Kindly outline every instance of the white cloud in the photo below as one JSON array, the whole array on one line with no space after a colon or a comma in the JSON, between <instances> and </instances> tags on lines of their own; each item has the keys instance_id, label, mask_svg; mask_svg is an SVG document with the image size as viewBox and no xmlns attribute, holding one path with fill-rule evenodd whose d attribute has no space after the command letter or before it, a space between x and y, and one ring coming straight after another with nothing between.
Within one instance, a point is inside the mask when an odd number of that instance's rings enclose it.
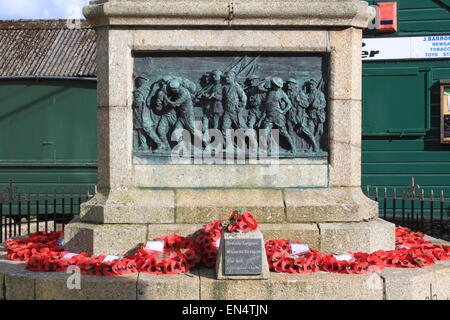
<instances>
[{"instance_id":1,"label":"white cloud","mask_svg":"<svg viewBox=\"0 0 450 320\"><path fill-rule=\"evenodd\" d=\"M79 18L83 18L82 13L82 7L88 4L89 0L0 0L0 19L6 20L7 19L59 19L70 18L74 19Z\"/></svg>"}]
</instances>

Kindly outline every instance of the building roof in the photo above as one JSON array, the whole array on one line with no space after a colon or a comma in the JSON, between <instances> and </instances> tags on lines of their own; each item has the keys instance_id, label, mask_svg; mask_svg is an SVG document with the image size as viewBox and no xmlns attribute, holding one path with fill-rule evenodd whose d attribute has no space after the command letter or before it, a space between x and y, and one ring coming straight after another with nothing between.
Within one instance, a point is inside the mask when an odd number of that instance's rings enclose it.
<instances>
[{"instance_id":1,"label":"building roof","mask_svg":"<svg viewBox=\"0 0 450 320\"><path fill-rule=\"evenodd\" d=\"M96 54L95 31L87 22L82 20L78 28L70 28L66 20L24 20L0 21L0 77L26 77L30 76L43 77L96 77Z\"/></svg>"}]
</instances>

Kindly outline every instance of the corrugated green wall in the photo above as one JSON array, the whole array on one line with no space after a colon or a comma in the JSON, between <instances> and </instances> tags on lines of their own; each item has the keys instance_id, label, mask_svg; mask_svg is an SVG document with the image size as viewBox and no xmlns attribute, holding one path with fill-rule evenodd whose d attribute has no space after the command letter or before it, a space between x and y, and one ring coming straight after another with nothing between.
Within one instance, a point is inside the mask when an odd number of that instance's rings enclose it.
<instances>
[{"instance_id":1,"label":"corrugated green wall","mask_svg":"<svg viewBox=\"0 0 450 320\"><path fill-rule=\"evenodd\" d=\"M401 187L409 184L413 175L417 183L427 191L444 189L450 196L450 145L441 144L439 138L439 116L440 112L438 87L439 79L450 79L450 60L423 60L413 61L364 62L363 67L363 151L362 160L362 185ZM428 34L450 34L450 12L444 7L450 5L450 1L414 0L399 0L398 5L399 32L392 34L380 35L370 31L366 31L366 36L410 36ZM371 129L376 126L375 121L386 126L403 128L406 132L380 135L374 135ZM421 132L414 133L411 127L422 125L426 129ZM370 4L391 1L369 1ZM374 76L378 72L387 76ZM420 75L424 75L426 79L419 79Z\"/></svg>"},{"instance_id":2,"label":"corrugated green wall","mask_svg":"<svg viewBox=\"0 0 450 320\"><path fill-rule=\"evenodd\" d=\"M76 190L94 185L97 179L96 160L96 83L79 81L40 82L8 81L0 81L0 190L4 190L9 180L14 181L16 187L23 191L30 191L63 188Z\"/></svg>"}]
</instances>

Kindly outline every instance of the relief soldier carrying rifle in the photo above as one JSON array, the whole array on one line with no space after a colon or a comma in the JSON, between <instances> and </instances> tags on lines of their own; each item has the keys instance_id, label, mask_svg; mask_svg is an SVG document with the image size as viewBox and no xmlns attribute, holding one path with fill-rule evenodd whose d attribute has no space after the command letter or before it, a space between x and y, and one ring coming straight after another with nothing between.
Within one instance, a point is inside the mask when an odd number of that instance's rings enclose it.
<instances>
[{"instance_id":1,"label":"relief soldier carrying rifle","mask_svg":"<svg viewBox=\"0 0 450 320\"><path fill-rule=\"evenodd\" d=\"M314 126L310 125L314 123L311 118L309 110L310 110L310 104L309 97L305 90L306 85L305 85L297 91L296 97L294 101L296 102L298 107L295 114L293 114L293 119L290 128L293 129L295 128L297 133L300 137L302 142L301 149L303 150L307 150L307 145L305 145L305 138L307 138L312 146L314 151L319 149L316 139L314 135Z\"/></svg>"},{"instance_id":2,"label":"relief soldier carrying rifle","mask_svg":"<svg viewBox=\"0 0 450 320\"><path fill-rule=\"evenodd\" d=\"M222 71L216 70L212 72L212 85L209 96L210 104L210 110L209 119L212 120L212 128L217 129L219 128L219 124L224 112L222 101L222 93L223 87L221 82L222 76Z\"/></svg>"},{"instance_id":3,"label":"relief soldier carrying rifle","mask_svg":"<svg viewBox=\"0 0 450 320\"><path fill-rule=\"evenodd\" d=\"M232 71L230 71L225 74L225 84L222 91L222 99L224 110L222 129L225 137L226 135L226 130L234 127L234 129L246 129L247 127L245 121L242 116L242 112L245 107L247 103L247 97L243 89L235 80L236 73Z\"/></svg>"},{"instance_id":4,"label":"relief soldier carrying rifle","mask_svg":"<svg viewBox=\"0 0 450 320\"><path fill-rule=\"evenodd\" d=\"M273 127L279 129L281 135L285 137L288 142L290 146L290 151L294 154L296 151L296 146L288 131L286 127L286 119L285 114L292 108L292 104L285 92L282 90L283 84L283 80L278 77L274 77L271 81L272 86L270 90L267 94L266 98L264 102L264 112L265 114L262 126L268 133ZM268 136L267 132L266 135Z\"/></svg>"},{"instance_id":5,"label":"relief soldier carrying rifle","mask_svg":"<svg viewBox=\"0 0 450 320\"><path fill-rule=\"evenodd\" d=\"M314 138L314 147L313 151L318 153L319 149L319 141L323 134L324 129L323 128L326 117L325 106L326 108L326 101L324 93L319 89L319 83L313 79L306 83L306 88L308 96L309 107L308 112L308 127L309 131Z\"/></svg>"},{"instance_id":6,"label":"relief soldier carrying rifle","mask_svg":"<svg viewBox=\"0 0 450 320\"><path fill-rule=\"evenodd\" d=\"M286 82L286 93L292 104L292 107L289 111L288 109L286 118L288 131L291 136L294 136L295 132L294 127L298 125L297 116L300 111L300 99L297 84L297 80L293 78L289 78Z\"/></svg>"},{"instance_id":7,"label":"relief soldier carrying rifle","mask_svg":"<svg viewBox=\"0 0 450 320\"><path fill-rule=\"evenodd\" d=\"M265 96L268 90L264 88L263 84L260 83L260 78L256 75L251 75L248 79L250 83L246 93L248 97L248 107L249 111L248 120L248 128L253 129L257 129L261 125L263 113L263 109L262 109Z\"/></svg>"}]
</instances>

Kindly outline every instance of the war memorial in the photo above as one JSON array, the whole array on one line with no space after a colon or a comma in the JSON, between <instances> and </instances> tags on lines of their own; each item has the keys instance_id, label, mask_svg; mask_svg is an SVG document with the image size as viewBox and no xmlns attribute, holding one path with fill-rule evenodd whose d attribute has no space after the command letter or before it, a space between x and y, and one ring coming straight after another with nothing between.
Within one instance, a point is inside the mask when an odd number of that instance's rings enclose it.
<instances>
[{"instance_id":1,"label":"war memorial","mask_svg":"<svg viewBox=\"0 0 450 320\"><path fill-rule=\"evenodd\" d=\"M439 299L450 298L450 261L438 261L432 266L414 269L388 268L373 273L345 274L320 271L302 274L271 272L272 264L267 262L265 241L276 239L296 239L296 249L344 256L349 252L371 252L395 250L395 225L378 218L378 205L363 194L361 188L361 32L374 17L374 11L365 2L354 0L251 0L236 2L228 0L96 0L84 8L84 16L96 27L98 79L97 113L98 133L98 194L83 205L80 216L67 225L64 232L64 250L76 253L85 252L90 255L128 253L143 245L158 246L154 239L173 234L194 239L205 225L228 218L232 212L238 212L227 223L245 222L244 227L258 221L254 231L227 233L230 225L225 225L217 242L216 268L195 267L187 274L161 274L138 272L117 276L82 275L81 290L69 290L66 284L68 275L64 272L42 273L25 270L22 264L1 260L0 295L8 299L183 299L204 300L249 299L425 299L431 287Z\"/></svg>"}]
</instances>

